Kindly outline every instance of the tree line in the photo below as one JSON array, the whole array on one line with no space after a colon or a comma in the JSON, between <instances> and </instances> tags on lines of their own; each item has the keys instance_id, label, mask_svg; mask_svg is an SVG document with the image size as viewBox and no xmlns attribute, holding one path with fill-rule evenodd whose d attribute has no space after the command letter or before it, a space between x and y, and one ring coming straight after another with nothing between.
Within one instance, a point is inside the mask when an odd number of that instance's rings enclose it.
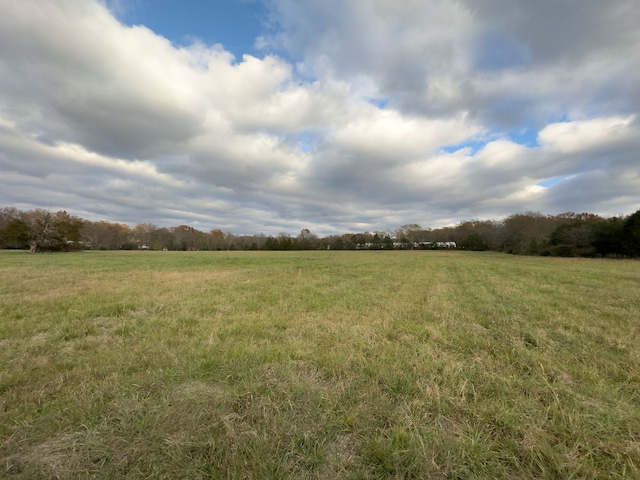
<instances>
[{"instance_id":1,"label":"tree line","mask_svg":"<svg viewBox=\"0 0 640 480\"><path fill-rule=\"evenodd\" d=\"M640 257L640 210L628 216L606 218L594 214L569 212L556 215L546 215L536 212L518 213L501 220L469 220L454 226L431 229L415 224L404 225L395 230L341 234L321 237L304 228L296 237L285 233L276 236L256 235L237 235L217 229L205 233L187 225L172 227L159 227L150 223L140 223L131 228L125 224L102 221L92 222L69 214L65 211L52 212L45 209L21 211L13 207L0 208L0 249L28 249L32 251L70 251L86 249L103 250L313 250L323 249L344 250L369 249L381 250L402 249L436 249L445 246L468 250L487 250L526 255L602 257Z\"/></svg>"}]
</instances>

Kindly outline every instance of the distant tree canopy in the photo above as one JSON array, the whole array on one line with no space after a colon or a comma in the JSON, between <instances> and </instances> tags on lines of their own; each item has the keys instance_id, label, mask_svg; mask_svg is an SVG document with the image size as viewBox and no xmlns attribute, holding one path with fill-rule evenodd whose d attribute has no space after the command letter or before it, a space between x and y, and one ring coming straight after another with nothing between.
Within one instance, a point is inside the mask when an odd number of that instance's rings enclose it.
<instances>
[{"instance_id":1,"label":"distant tree canopy","mask_svg":"<svg viewBox=\"0 0 640 480\"><path fill-rule=\"evenodd\" d=\"M93 222L69 215L66 211L53 212L41 209L21 211L13 207L0 208L0 249L30 249L34 251L70 251L82 249L121 250L287 250L425 249L454 248L469 250L488 250L525 255L579 256L594 257L640 257L640 210L629 216L605 218L593 214L569 212L557 215L546 215L536 212L516 213L500 221L476 220L464 221L457 225L434 229L424 228L417 224L405 224L395 231L350 233L320 237L305 228L296 237L283 232L277 236L253 235L237 235L216 229L205 233L185 224L168 228L142 222L132 228L124 224L101 221Z\"/></svg>"},{"instance_id":2,"label":"distant tree canopy","mask_svg":"<svg viewBox=\"0 0 640 480\"><path fill-rule=\"evenodd\" d=\"M39 209L21 212L12 207L0 209L0 243L3 248L28 248L32 251L65 251L76 250L80 248L81 235L80 231L84 222L81 218L71 216L65 211L60 211L53 213L48 210Z\"/></svg>"}]
</instances>

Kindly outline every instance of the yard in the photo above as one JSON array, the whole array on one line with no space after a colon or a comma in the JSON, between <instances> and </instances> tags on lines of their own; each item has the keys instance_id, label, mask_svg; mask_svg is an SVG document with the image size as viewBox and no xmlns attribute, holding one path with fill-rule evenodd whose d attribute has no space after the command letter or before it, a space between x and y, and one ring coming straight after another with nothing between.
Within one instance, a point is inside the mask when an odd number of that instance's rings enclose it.
<instances>
[{"instance_id":1,"label":"yard","mask_svg":"<svg viewBox=\"0 0 640 480\"><path fill-rule=\"evenodd\" d=\"M449 251L335 252L87 252L31 255L24 252L0 251L0 477L12 479L138 478L231 479L507 478L532 479L600 478L640 478L640 261L519 257L493 253Z\"/></svg>"}]
</instances>

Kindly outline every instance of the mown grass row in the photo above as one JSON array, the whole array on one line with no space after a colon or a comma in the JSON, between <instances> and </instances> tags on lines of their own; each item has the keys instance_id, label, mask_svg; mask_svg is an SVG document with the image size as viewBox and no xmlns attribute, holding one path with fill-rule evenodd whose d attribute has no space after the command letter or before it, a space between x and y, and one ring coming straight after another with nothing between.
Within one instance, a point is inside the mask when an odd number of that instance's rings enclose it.
<instances>
[{"instance_id":1,"label":"mown grass row","mask_svg":"<svg viewBox=\"0 0 640 480\"><path fill-rule=\"evenodd\" d=\"M639 262L515 257L487 252L90 252L42 255L0 252L0 478L640 478L640 377L639 372L640 266Z\"/></svg>"}]
</instances>

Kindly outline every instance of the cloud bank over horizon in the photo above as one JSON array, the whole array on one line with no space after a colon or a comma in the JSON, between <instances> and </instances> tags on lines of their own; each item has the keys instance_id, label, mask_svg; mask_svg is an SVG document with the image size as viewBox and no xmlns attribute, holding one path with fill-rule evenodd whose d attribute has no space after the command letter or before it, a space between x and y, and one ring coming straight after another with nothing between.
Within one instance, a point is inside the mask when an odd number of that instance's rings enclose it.
<instances>
[{"instance_id":1,"label":"cloud bank over horizon","mask_svg":"<svg viewBox=\"0 0 640 480\"><path fill-rule=\"evenodd\" d=\"M82 218L130 223L149 222L162 226L187 224L202 230L220 229L237 233L298 233L303 227L320 234L383 230L414 222L431 228L471 219L496 219L525 210L552 213L576 211L610 215L630 214L640 208L640 29L637 25L640 7L636 0L566 2L511 0L326 0L264 0L264 27L254 42L259 55L234 55L222 44L196 39L184 45L139 24L126 24L127 1L65 0L0 1L0 206L63 209Z\"/></svg>"}]
</instances>

